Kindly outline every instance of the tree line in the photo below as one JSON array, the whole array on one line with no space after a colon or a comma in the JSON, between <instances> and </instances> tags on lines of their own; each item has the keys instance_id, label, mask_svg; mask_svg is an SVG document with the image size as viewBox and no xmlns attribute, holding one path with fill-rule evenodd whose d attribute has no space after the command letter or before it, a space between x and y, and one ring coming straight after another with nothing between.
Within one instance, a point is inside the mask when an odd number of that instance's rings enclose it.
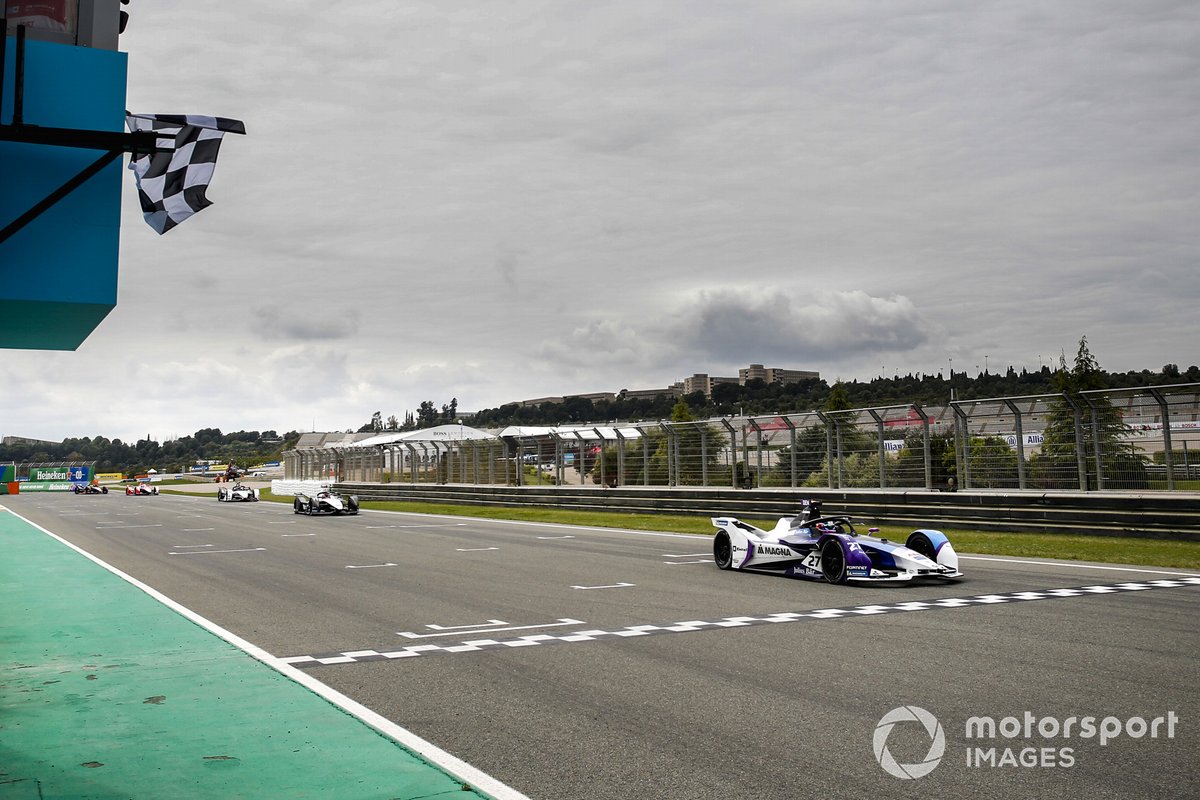
<instances>
[{"instance_id":1,"label":"tree line","mask_svg":"<svg viewBox=\"0 0 1200 800\"><path fill-rule=\"evenodd\" d=\"M492 428L513 425L553 425L605 421L637 421L671 419L676 403L683 401L694 418L745 415L789 414L829 408L831 399L843 408L865 408L904 404L943 405L952 399L965 400L1059 393L1062 373L1069 370L1064 356L1055 368L1047 365L1036 371L1008 369L1001 373L984 372L975 376L957 372L950 375L912 375L829 383L822 379L809 379L787 384L769 384L757 378L744 384L724 383L713 386L711 398L699 391L680 397L666 393L651 397L628 397L621 391L613 400L566 396L562 402L545 402L537 405L507 404L478 411L468 418L473 427ZM1118 388L1200 382L1200 367L1193 365L1183 372L1176 364L1167 364L1157 371L1106 372L1093 363L1094 382L1098 388ZM453 400L439 412L432 401L424 401L415 417L410 412L402 425L392 416L383 428L380 413L359 430L413 430L458 421L457 400Z\"/></svg>"},{"instance_id":2,"label":"tree line","mask_svg":"<svg viewBox=\"0 0 1200 800\"><path fill-rule=\"evenodd\" d=\"M37 442L0 445L0 463L95 462L97 472L121 472L127 475L141 474L152 468L162 471L186 472L191 465L201 461L213 461L246 467L261 463L280 460L282 452L295 446L302 434L293 431L281 436L274 431L240 431L227 434L216 428L204 428L190 435L160 443L147 437L131 444L101 436L65 439L60 443Z\"/></svg>"}]
</instances>

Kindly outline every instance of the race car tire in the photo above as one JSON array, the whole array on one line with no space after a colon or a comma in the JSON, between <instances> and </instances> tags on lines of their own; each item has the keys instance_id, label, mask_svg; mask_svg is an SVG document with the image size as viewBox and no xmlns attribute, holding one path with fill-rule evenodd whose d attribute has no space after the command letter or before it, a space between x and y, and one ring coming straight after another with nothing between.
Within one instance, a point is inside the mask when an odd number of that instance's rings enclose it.
<instances>
[{"instance_id":1,"label":"race car tire","mask_svg":"<svg viewBox=\"0 0 1200 800\"><path fill-rule=\"evenodd\" d=\"M347 514L356 515L359 513L359 502L356 495L353 495L348 498L347 509Z\"/></svg>"},{"instance_id":2,"label":"race car tire","mask_svg":"<svg viewBox=\"0 0 1200 800\"><path fill-rule=\"evenodd\" d=\"M295 499L293 504L293 508L294 514L301 514L301 505L299 500Z\"/></svg>"},{"instance_id":3,"label":"race car tire","mask_svg":"<svg viewBox=\"0 0 1200 800\"><path fill-rule=\"evenodd\" d=\"M937 561L937 555L935 547L929 538L924 534L920 532L915 532L908 537L906 543L906 547L924 556L932 561Z\"/></svg>"},{"instance_id":4,"label":"race car tire","mask_svg":"<svg viewBox=\"0 0 1200 800\"><path fill-rule=\"evenodd\" d=\"M820 547L820 558L822 574L829 584L843 584L847 582L847 559L841 540L835 537L829 537Z\"/></svg>"},{"instance_id":5,"label":"race car tire","mask_svg":"<svg viewBox=\"0 0 1200 800\"><path fill-rule=\"evenodd\" d=\"M104 494L108 494L108 488L106 487L102 487L101 489L101 493Z\"/></svg>"},{"instance_id":6,"label":"race car tire","mask_svg":"<svg viewBox=\"0 0 1200 800\"><path fill-rule=\"evenodd\" d=\"M316 502L310 502L307 507L307 513L310 517L316 513Z\"/></svg>"},{"instance_id":7,"label":"race car tire","mask_svg":"<svg viewBox=\"0 0 1200 800\"><path fill-rule=\"evenodd\" d=\"M722 531L717 533L714 539L713 550L714 560L719 569L724 570L732 569L732 547L730 538L728 534Z\"/></svg>"}]
</instances>

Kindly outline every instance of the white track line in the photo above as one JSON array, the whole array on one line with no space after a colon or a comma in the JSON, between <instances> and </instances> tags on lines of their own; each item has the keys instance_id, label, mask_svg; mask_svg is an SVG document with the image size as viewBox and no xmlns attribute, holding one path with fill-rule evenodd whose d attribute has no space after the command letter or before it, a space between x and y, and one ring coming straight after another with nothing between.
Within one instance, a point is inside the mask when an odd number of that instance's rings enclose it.
<instances>
[{"instance_id":1,"label":"white track line","mask_svg":"<svg viewBox=\"0 0 1200 800\"><path fill-rule=\"evenodd\" d=\"M979 556L966 556L960 555L959 559L966 560L984 561L1040 566L1069 567L1079 569L1085 569L1147 573L1182 576L1195 576L1195 572L1181 572L1142 568L1094 565L1068 562L1038 561Z\"/></svg>"}]
</instances>

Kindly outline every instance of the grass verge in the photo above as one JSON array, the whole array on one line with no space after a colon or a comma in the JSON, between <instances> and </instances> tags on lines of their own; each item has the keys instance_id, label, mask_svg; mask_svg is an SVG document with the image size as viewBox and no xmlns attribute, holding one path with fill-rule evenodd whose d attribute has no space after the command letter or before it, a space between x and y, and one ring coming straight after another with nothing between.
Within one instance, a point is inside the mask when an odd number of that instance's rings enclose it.
<instances>
[{"instance_id":1,"label":"grass verge","mask_svg":"<svg viewBox=\"0 0 1200 800\"><path fill-rule=\"evenodd\" d=\"M1027 557L1190 569L1200 569L1200 542L1112 536L1000 532L945 529L958 553ZM707 517L688 515L661 515L574 511L569 509L540 508L506 508L391 501L385 502L363 502L363 508L370 509L490 519L501 519L601 527L711 535L714 531ZM881 524L879 535L902 541L912 529ZM263 490L262 499L291 503L291 495L273 496L269 490ZM772 528L776 519L745 518L748 523Z\"/></svg>"}]
</instances>

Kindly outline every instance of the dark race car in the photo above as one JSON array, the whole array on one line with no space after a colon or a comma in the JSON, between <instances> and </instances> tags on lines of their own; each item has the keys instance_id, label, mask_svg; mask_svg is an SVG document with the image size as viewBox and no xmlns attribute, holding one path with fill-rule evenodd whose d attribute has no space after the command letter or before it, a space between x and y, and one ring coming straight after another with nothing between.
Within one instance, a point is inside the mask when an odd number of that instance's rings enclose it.
<instances>
[{"instance_id":1,"label":"dark race car","mask_svg":"<svg viewBox=\"0 0 1200 800\"><path fill-rule=\"evenodd\" d=\"M73 488L74 493L79 494L107 494L109 489L105 486L101 486L90 484L76 484Z\"/></svg>"},{"instance_id":2,"label":"dark race car","mask_svg":"<svg viewBox=\"0 0 1200 800\"><path fill-rule=\"evenodd\" d=\"M294 499L293 508L295 514L302 514L315 515L320 514L357 515L359 511L359 503L357 495L344 495L331 490L321 490L311 495L303 493L297 493Z\"/></svg>"}]
</instances>

